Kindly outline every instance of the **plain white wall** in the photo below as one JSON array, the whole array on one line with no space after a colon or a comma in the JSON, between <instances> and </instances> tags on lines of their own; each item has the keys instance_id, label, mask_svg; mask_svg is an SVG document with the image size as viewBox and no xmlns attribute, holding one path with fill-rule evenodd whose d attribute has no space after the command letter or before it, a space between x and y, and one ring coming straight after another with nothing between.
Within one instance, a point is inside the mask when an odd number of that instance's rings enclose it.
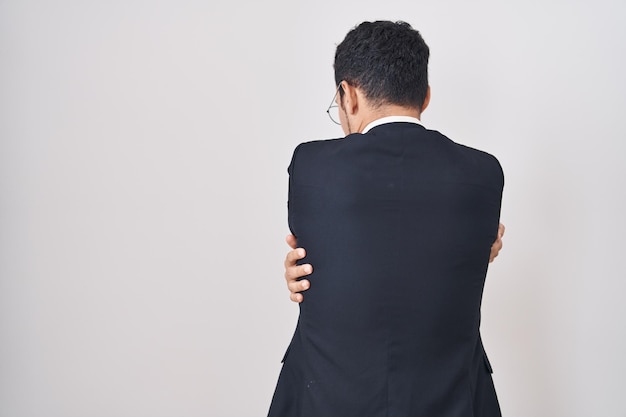
<instances>
[{"instance_id":1,"label":"plain white wall","mask_svg":"<svg viewBox=\"0 0 626 417\"><path fill-rule=\"evenodd\" d=\"M626 4L616 1L390 1L238 2L113 0L108 2L9 0L0 1L0 417L265 416L280 368L280 360L294 329L298 307L289 301L282 276L286 232L287 165L294 147L301 141L339 136L340 132L324 112L333 95L332 60L335 46L352 26L364 20L403 19L419 29L432 50L430 70L433 100L422 121L461 143L488 151L500 158L506 179L502 218L507 227L504 250L489 271L483 307L483 332L504 414L509 417L549 417L626 416L626 335L623 261L626 202L625 133L626 75Z\"/></svg>"}]
</instances>

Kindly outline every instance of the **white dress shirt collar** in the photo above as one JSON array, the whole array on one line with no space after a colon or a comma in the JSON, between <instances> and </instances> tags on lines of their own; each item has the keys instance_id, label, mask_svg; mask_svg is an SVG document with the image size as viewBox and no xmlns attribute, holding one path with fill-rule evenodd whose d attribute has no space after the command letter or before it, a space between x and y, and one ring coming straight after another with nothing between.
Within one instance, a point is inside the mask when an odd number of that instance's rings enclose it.
<instances>
[{"instance_id":1,"label":"white dress shirt collar","mask_svg":"<svg viewBox=\"0 0 626 417\"><path fill-rule=\"evenodd\" d=\"M364 134L373 128L384 124L391 123L402 122L418 124L423 126L420 120L416 118L408 116L388 116L373 121L368 124L363 130L360 134Z\"/></svg>"}]
</instances>

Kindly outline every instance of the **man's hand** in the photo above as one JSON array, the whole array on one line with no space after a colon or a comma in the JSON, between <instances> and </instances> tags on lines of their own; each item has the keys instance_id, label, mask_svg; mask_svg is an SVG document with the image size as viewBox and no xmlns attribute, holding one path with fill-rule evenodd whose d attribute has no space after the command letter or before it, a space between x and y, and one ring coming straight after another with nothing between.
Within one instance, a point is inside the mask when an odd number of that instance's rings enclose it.
<instances>
[{"instance_id":1,"label":"man's hand","mask_svg":"<svg viewBox=\"0 0 626 417\"><path fill-rule=\"evenodd\" d=\"M285 269L285 277L290 294L290 299L295 302L299 303L303 301L303 296L301 292L306 290L310 287L310 283L307 279L297 280L300 278L308 275L313 272L313 268L310 264L296 265L297 261L305 257L307 252L302 248L297 248L297 240L295 236L290 234L286 237L286 241L292 250L288 252L284 263Z\"/></svg>"},{"instance_id":2,"label":"man's hand","mask_svg":"<svg viewBox=\"0 0 626 417\"><path fill-rule=\"evenodd\" d=\"M498 255L503 246L502 239L503 236L505 231L505 227L501 222L499 225L497 237L491 248L490 257L489 262L491 263Z\"/></svg>"},{"instance_id":3,"label":"man's hand","mask_svg":"<svg viewBox=\"0 0 626 417\"><path fill-rule=\"evenodd\" d=\"M285 277L290 294L290 299L295 302L299 303L303 301L303 295L301 292L306 291L310 286L309 280L303 279L298 281L298 279L311 274L314 268L309 264L297 265L297 261L306 256L305 248L297 248L297 240L295 236L290 234L286 237L286 241L292 250L288 252L285 261ZM502 237L504 236L505 226L500 223L496 240L491 247L490 258L490 264L498 255L503 246Z\"/></svg>"}]
</instances>

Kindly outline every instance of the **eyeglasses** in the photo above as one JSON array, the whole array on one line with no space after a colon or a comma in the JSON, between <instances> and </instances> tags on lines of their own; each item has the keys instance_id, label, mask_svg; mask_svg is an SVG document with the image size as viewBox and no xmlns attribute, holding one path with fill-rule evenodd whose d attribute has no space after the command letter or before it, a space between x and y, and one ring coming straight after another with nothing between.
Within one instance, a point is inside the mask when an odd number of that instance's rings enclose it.
<instances>
[{"instance_id":1,"label":"eyeglasses","mask_svg":"<svg viewBox=\"0 0 626 417\"><path fill-rule=\"evenodd\" d=\"M335 94L327 110L326 111L330 118L335 124L340 125L341 125L339 114L339 107L336 101L337 95L338 95L341 88L342 88L341 83L339 83Z\"/></svg>"}]
</instances>

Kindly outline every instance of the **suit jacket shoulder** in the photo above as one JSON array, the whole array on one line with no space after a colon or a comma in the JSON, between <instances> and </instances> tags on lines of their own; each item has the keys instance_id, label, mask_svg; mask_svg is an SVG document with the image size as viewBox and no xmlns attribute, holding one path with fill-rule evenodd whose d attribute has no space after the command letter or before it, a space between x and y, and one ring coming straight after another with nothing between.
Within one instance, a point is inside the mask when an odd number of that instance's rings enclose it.
<instances>
[{"instance_id":1,"label":"suit jacket shoulder","mask_svg":"<svg viewBox=\"0 0 626 417\"><path fill-rule=\"evenodd\" d=\"M395 164L401 160L421 165L427 174L424 178L432 181L467 182L502 190L504 183L503 170L497 158L491 154L453 141L438 131L426 129L422 126L408 123L394 123L377 127L365 134L352 134L340 139L315 140L301 143L295 148L288 170L289 174L294 175L297 166L299 172L308 177L312 174L327 181L330 175L339 175L351 166L367 169L367 161L377 161L377 164Z\"/></svg>"}]
</instances>

